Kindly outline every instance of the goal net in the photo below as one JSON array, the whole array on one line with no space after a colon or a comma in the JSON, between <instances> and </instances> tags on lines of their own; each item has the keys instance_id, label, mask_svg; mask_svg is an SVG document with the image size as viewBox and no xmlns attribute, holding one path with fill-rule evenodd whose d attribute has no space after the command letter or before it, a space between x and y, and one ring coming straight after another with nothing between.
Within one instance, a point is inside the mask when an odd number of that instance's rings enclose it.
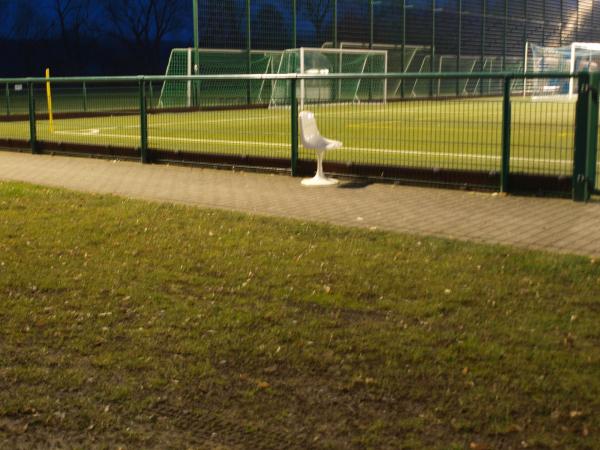
<instances>
[{"instance_id":1,"label":"goal net","mask_svg":"<svg viewBox=\"0 0 600 450\"><path fill-rule=\"evenodd\" d=\"M586 70L595 71L600 69L600 43L589 43L575 42L568 46L558 47L548 47L540 46L530 43L526 43L525 62L525 68L528 73L561 72L575 73ZM538 100L575 100L577 92L577 78L541 78L539 79L530 79L525 81L524 95L529 95Z\"/></svg>"},{"instance_id":2,"label":"goal net","mask_svg":"<svg viewBox=\"0 0 600 450\"><path fill-rule=\"evenodd\" d=\"M383 79L368 79L360 78L360 74L373 73L387 73L387 51L379 50L339 49L317 48L299 48L285 50L280 60L277 73L282 74L292 73L309 75L358 74L358 78L346 79L311 79L301 80L298 85L297 96L301 109L307 104L337 102L385 102L387 98L387 81ZM274 80L271 92L270 106L280 106L289 104L290 92L290 84L288 80Z\"/></svg>"},{"instance_id":3,"label":"goal net","mask_svg":"<svg viewBox=\"0 0 600 450\"><path fill-rule=\"evenodd\" d=\"M421 71L425 61L431 53L431 47L422 45L406 45L383 43L374 43L350 41L342 41L338 43L338 48L343 49L382 50L387 51L387 72L396 73L412 73ZM405 90L407 85L414 82L414 80L407 81L396 78L387 81L387 92L388 98L399 96L403 83ZM323 44L322 48L335 48L333 42L330 41Z\"/></svg>"},{"instance_id":4,"label":"goal net","mask_svg":"<svg viewBox=\"0 0 600 450\"><path fill-rule=\"evenodd\" d=\"M166 71L167 76L215 75L234 74L261 74L274 73L277 69L283 51L273 51L251 50L249 57L247 51L243 50L217 49L198 49L198 56L199 66L196 71L193 66L194 52L192 48L172 49ZM270 83L261 80L249 82L245 80L203 80L199 81L185 80L165 80L162 87L159 100L159 107L167 108L172 107L191 107L201 100L205 102L238 103L245 102L249 99L252 103L267 103L270 98Z\"/></svg>"}]
</instances>

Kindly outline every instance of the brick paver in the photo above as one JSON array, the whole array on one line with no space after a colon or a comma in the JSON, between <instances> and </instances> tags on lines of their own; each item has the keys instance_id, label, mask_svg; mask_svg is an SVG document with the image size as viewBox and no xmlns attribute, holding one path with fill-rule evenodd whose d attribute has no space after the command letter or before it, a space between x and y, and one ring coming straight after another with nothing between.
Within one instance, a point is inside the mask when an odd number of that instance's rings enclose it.
<instances>
[{"instance_id":1,"label":"brick paver","mask_svg":"<svg viewBox=\"0 0 600 450\"><path fill-rule=\"evenodd\" d=\"M243 211L252 213L334 223L340 225L373 228L483 242L507 244L522 247L595 256L600 256L600 202L575 203L570 200L496 195L485 193L379 184L372 184L359 188L336 187L332 188L307 188L300 185L300 180L288 176L160 165L146 165L130 162L0 152L0 179L22 181L51 186L58 186L81 191L116 194L135 198L184 203L207 207Z\"/></svg>"}]
</instances>

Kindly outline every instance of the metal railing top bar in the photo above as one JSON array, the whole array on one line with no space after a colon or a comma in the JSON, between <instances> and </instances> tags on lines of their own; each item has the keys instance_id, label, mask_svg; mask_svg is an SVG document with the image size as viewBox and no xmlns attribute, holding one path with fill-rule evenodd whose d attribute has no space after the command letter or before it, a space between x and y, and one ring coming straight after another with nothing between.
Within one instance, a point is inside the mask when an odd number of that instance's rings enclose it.
<instances>
[{"instance_id":1,"label":"metal railing top bar","mask_svg":"<svg viewBox=\"0 0 600 450\"><path fill-rule=\"evenodd\" d=\"M423 79L427 80L434 79L524 79L573 78L590 74L586 71L575 73L559 72L522 73L510 72L450 72L438 73L434 72L420 73L357 73L329 74L299 74L295 73L281 74L243 74L209 75L173 76L155 75L91 77L55 77L47 79L40 77L18 78L8 78L0 79L0 84L6 84L31 83L35 84L48 82L57 83L80 83L84 82L97 83L116 83L120 82L129 83L146 81L151 82L173 81L232 80L268 80L339 79Z\"/></svg>"}]
</instances>

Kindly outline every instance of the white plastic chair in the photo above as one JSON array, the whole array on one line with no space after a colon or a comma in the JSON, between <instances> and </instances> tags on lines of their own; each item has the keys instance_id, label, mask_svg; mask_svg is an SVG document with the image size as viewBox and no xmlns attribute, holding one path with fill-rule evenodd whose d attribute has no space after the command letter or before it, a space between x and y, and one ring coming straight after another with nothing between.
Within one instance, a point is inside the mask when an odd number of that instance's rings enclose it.
<instances>
[{"instance_id":1,"label":"white plastic chair","mask_svg":"<svg viewBox=\"0 0 600 450\"><path fill-rule=\"evenodd\" d=\"M338 180L326 177L323 171L323 156L326 151L342 148L342 142L329 139L322 136L319 131L314 114L309 111L304 111L299 114L300 124L300 132L302 145L308 149L315 149L317 156L317 168L316 175L312 178L302 180L302 184L306 186L326 186L338 184Z\"/></svg>"}]
</instances>

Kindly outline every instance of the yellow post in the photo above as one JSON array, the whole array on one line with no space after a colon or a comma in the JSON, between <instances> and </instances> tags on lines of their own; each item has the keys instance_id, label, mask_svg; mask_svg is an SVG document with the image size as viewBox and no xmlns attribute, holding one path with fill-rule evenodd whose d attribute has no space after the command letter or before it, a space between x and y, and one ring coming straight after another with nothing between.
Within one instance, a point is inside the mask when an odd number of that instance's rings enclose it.
<instances>
[{"instance_id":1,"label":"yellow post","mask_svg":"<svg viewBox=\"0 0 600 450\"><path fill-rule=\"evenodd\" d=\"M48 107L49 127L50 133L54 133L53 119L52 98L50 81L46 81L46 85L47 101ZM49 80L50 78L50 70L48 67L46 70L46 79Z\"/></svg>"}]
</instances>

